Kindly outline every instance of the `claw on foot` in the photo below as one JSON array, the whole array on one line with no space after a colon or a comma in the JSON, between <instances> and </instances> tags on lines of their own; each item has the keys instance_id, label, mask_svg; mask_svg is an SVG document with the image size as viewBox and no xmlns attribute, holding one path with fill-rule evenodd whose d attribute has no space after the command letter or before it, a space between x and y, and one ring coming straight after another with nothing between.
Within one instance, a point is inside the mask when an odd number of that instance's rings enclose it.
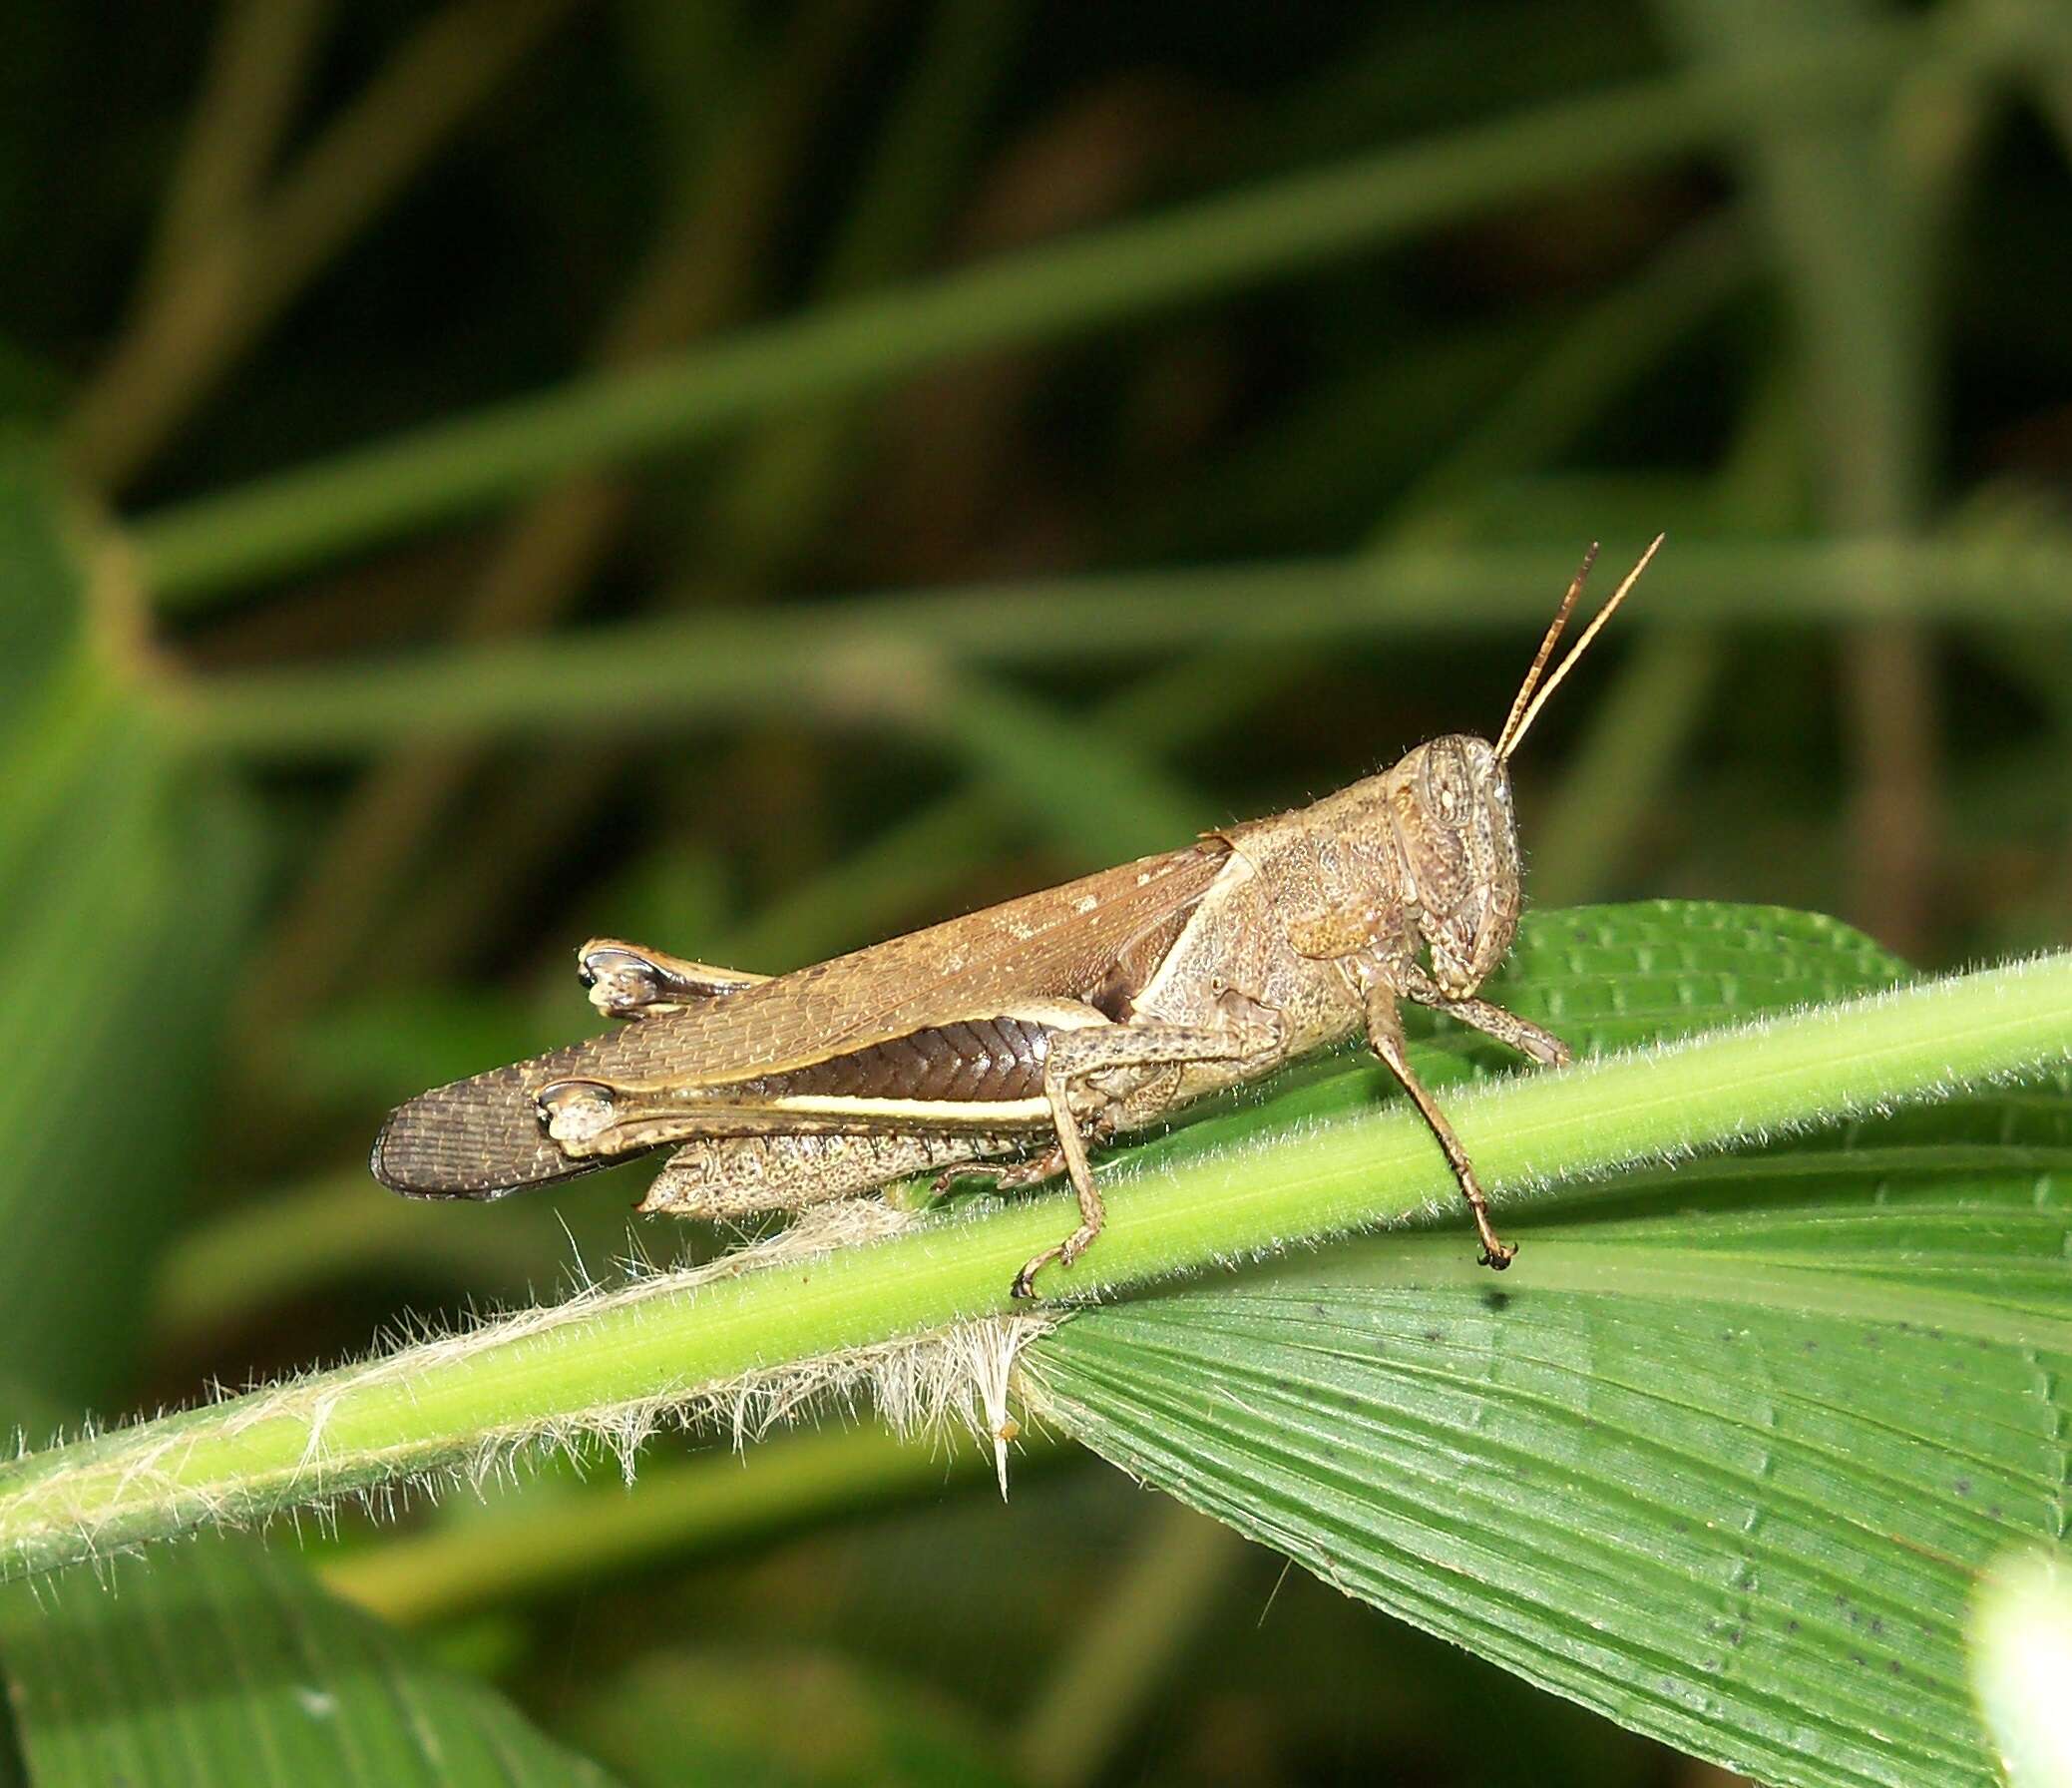
<instances>
[{"instance_id":1,"label":"claw on foot","mask_svg":"<svg viewBox=\"0 0 2072 1788\"><path fill-rule=\"evenodd\" d=\"M1100 1232L1097 1228L1083 1225L1060 1243L1042 1252L1027 1263L1017 1275L1011 1288L1011 1295L1023 1299L1035 1297L1034 1279L1041 1268L1055 1261L1068 1269L1083 1255Z\"/></svg>"}]
</instances>

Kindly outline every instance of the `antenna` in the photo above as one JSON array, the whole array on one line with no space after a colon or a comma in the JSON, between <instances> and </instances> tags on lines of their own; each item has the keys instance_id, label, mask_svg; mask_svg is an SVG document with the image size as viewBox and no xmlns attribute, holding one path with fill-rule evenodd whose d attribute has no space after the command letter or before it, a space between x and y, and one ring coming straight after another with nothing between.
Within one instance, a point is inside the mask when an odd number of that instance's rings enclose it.
<instances>
[{"instance_id":1,"label":"antenna","mask_svg":"<svg viewBox=\"0 0 2072 1788\"><path fill-rule=\"evenodd\" d=\"M1543 684L1540 677L1566 625L1599 549L1593 542L1561 602L1518 692L1494 747L1499 763L1513 754L1546 702L1638 581L1667 536L1659 533Z\"/></svg>"},{"instance_id":2,"label":"antenna","mask_svg":"<svg viewBox=\"0 0 2072 1788\"><path fill-rule=\"evenodd\" d=\"M1500 762L1508 756L1512 741L1512 733L1556 645L1598 555L1600 545L1593 541L1587 549L1580 565L1545 634L1529 669L1521 683L1496 742L1496 754Z\"/></svg>"}]
</instances>

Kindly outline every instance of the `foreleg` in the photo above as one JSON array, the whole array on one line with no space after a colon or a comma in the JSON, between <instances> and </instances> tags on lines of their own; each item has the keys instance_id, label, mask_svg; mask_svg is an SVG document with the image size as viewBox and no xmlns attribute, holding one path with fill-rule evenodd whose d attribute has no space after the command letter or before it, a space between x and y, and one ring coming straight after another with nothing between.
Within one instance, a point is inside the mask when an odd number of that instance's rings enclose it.
<instances>
[{"instance_id":1,"label":"foreleg","mask_svg":"<svg viewBox=\"0 0 2072 1788\"><path fill-rule=\"evenodd\" d=\"M1365 987L1367 1034L1375 1054L1388 1066L1421 1113L1444 1151L1472 1215L1481 1244L1481 1262L1498 1270L1508 1265L1517 1250L1497 1237L1489 1219L1486 1199L1467 1153L1442 1110L1414 1073L1409 1061L1394 989L1378 976ZM1522 1026L1495 1007L1485 1007L1479 1002L1457 1002L1481 1008L1486 1013ZM1558 1041L1536 1031L1532 1034L1552 1044Z\"/></svg>"}]
</instances>

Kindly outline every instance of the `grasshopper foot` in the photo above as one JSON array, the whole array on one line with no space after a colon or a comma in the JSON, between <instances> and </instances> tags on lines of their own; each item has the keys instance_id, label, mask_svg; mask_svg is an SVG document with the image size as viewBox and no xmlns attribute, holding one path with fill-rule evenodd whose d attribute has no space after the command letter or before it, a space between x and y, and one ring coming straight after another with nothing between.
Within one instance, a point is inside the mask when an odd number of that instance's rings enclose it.
<instances>
[{"instance_id":1,"label":"grasshopper foot","mask_svg":"<svg viewBox=\"0 0 2072 1788\"><path fill-rule=\"evenodd\" d=\"M1463 1155L1460 1185L1470 1211L1480 1243L1479 1263L1499 1272L1509 1265L1517 1253L1516 1245L1504 1242L1495 1233L1489 1217L1485 1196L1471 1168L1465 1168Z\"/></svg>"},{"instance_id":2,"label":"grasshopper foot","mask_svg":"<svg viewBox=\"0 0 2072 1788\"><path fill-rule=\"evenodd\" d=\"M1036 1295L1034 1281L1037 1271L1054 1261L1069 1268L1087 1249L1099 1233L1099 1225L1083 1222L1063 1242L1041 1252L1027 1263L1016 1276L1011 1287L1011 1295L1019 1299L1033 1299Z\"/></svg>"},{"instance_id":3,"label":"grasshopper foot","mask_svg":"<svg viewBox=\"0 0 2072 1788\"><path fill-rule=\"evenodd\" d=\"M1479 1263L1497 1271L1505 1270L1517 1253L1517 1245L1504 1242L1495 1233L1490 1223L1485 1205L1478 1195L1478 1185L1469 1196L1470 1208L1480 1241Z\"/></svg>"}]
</instances>

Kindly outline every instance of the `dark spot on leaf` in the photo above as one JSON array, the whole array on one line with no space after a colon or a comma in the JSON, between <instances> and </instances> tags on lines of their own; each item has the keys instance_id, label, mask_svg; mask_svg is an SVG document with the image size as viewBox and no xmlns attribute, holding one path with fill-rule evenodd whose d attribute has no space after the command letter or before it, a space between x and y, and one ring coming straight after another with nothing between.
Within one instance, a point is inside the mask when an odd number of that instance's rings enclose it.
<instances>
[{"instance_id":1,"label":"dark spot on leaf","mask_svg":"<svg viewBox=\"0 0 2072 1788\"><path fill-rule=\"evenodd\" d=\"M1886 1664L1887 1673L1895 1677L1902 1674L1902 1666L1898 1659L1890 1659Z\"/></svg>"},{"instance_id":2,"label":"dark spot on leaf","mask_svg":"<svg viewBox=\"0 0 2072 1788\"><path fill-rule=\"evenodd\" d=\"M1500 1313L1506 1309L1512 1300L1512 1294L1503 1290L1491 1288L1482 1292L1482 1300L1486 1308L1495 1313Z\"/></svg>"},{"instance_id":3,"label":"dark spot on leaf","mask_svg":"<svg viewBox=\"0 0 2072 1788\"><path fill-rule=\"evenodd\" d=\"M1444 1330L1433 1328L1423 1331L1423 1336L1426 1341L1435 1344L1442 1344L1445 1339Z\"/></svg>"},{"instance_id":4,"label":"dark spot on leaf","mask_svg":"<svg viewBox=\"0 0 2072 1788\"><path fill-rule=\"evenodd\" d=\"M1787 1619L1786 1630L1790 1633L1798 1633L1801 1629L1801 1622L1795 1617Z\"/></svg>"},{"instance_id":5,"label":"dark spot on leaf","mask_svg":"<svg viewBox=\"0 0 2072 1788\"><path fill-rule=\"evenodd\" d=\"M1956 1496L1967 1497L1972 1493L1972 1482L1967 1478L1960 1478L1955 1480L1952 1487Z\"/></svg>"},{"instance_id":6,"label":"dark spot on leaf","mask_svg":"<svg viewBox=\"0 0 2072 1788\"><path fill-rule=\"evenodd\" d=\"M1850 1661L1853 1666L1860 1668L1865 1667L1866 1660L1863 1654L1851 1652Z\"/></svg>"}]
</instances>

